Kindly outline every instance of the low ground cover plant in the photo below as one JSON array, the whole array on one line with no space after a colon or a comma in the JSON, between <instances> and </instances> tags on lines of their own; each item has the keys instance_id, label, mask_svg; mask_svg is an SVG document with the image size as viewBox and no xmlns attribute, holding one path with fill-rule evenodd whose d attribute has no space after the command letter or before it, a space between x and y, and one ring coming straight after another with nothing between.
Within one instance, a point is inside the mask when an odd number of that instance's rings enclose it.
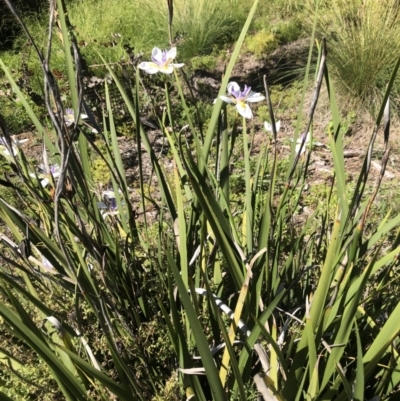
<instances>
[{"instance_id":1,"label":"low ground cover plant","mask_svg":"<svg viewBox=\"0 0 400 401\"><path fill-rule=\"evenodd\" d=\"M184 64L175 60L179 52L172 43L166 51L161 43L137 65L133 88L128 91L106 59L98 54L118 88L135 125L138 164L137 183L140 201L133 205L122 159L108 84L105 80L106 102L100 125L84 98L82 64L73 28L66 19L63 1L50 1L48 44L43 53L27 29L26 34L36 52L41 64L47 124L36 114L5 63L0 58L0 66L30 118L43 148L40 161L33 163L24 155L24 143L12 134L0 113L0 154L7 173L0 183L19 202L17 206L0 196L1 239L0 302L3 342L0 361L10 368L1 385L2 399L131 400L256 400L358 400L396 397L400 380L398 363L399 301L390 295L396 287L400 246L400 215L387 214L381 222L367 229L370 213L382 182L388 160L390 125L389 97L400 63L399 57L390 76L358 179L350 189L346 176L343 145L344 132L330 77L326 43L319 44L313 98L307 114L303 109L313 50L310 54L294 139L285 164L280 164L278 142L281 124L275 113L266 76L262 93L229 78L259 3L254 2L229 61L207 125L199 125L195 110L189 109L181 73ZM319 203L300 226L293 223L299 206L306 197L311 156L320 144L313 137L313 117L322 87L328 88L331 117L326 129L334 170L326 203ZM170 169L155 149L141 120L143 83L155 78L163 73L165 106L160 114L154 105L154 119L169 145ZM51 67L52 35L56 21L66 61L69 93L65 101ZM258 154L250 154L252 122L261 101L268 107L268 121L264 122L265 140ZM380 174L368 194L371 159L377 135L384 135ZM101 187L93 176L92 153L102 160L110 175L109 187ZM175 120L172 91L176 92L185 117L185 126ZM144 174L146 156L156 179L148 183ZM150 205L158 211L157 220L151 222L146 212ZM234 174L244 177L240 192L234 185ZM10 0L6 2L22 26L26 28ZM173 2L168 1L169 25L173 18ZM156 185L159 195L158 201L147 186ZM242 164L232 165L239 151ZM39 375L49 380L33 383Z\"/></svg>"}]
</instances>

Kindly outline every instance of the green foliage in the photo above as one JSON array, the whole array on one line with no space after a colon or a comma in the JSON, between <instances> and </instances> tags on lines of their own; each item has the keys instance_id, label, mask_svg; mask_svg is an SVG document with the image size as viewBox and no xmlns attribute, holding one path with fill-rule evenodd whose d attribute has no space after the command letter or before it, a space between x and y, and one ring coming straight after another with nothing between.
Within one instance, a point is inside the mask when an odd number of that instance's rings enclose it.
<instances>
[{"instance_id":1,"label":"green foliage","mask_svg":"<svg viewBox=\"0 0 400 401\"><path fill-rule=\"evenodd\" d=\"M111 182L111 174L109 166L103 158L95 154L91 163L92 174L94 182L99 183L106 186ZM100 151L106 153L106 147L100 141L96 144Z\"/></svg>"},{"instance_id":2,"label":"green foliage","mask_svg":"<svg viewBox=\"0 0 400 401\"><path fill-rule=\"evenodd\" d=\"M118 1L98 0L80 1L68 1L68 17L75 30L80 46L80 51L85 61L85 66L93 69L98 76L103 76L106 72L105 66L98 56L99 51L109 63L128 62L129 57L125 46L131 47L136 56L144 52L149 53L154 46L165 48L169 47L167 2L156 2L148 0L140 0L133 3L128 0ZM174 0L174 14L172 30L174 45L178 47L180 57L185 60L194 57L211 53L214 48L236 40L247 14L247 7L243 7L240 0L224 0L210 3L206 0ZM14 40L13 50L1 53L1 57L9 68L21 74L22 69L25 65L29 73L29 84L33 90L41 95L41 67L30 44L22 34ZM60 35L55 27L55 40L53 40L53 51L51 55L52 71L59 75L60 88L68 97L66 66L65 57ZM48 17L46 12L39 14L28 14L24 20L38 45L43 49L47 44L47 31Z\"/></svg>"},{"instance_id":3,"label":"green foliage","mask_svg":"<svg viewBox=\"0 0 400 401\"><path fill-rule=\"evenodd\" d=\"M303 33L303 29L301 24L299 20L293 19L295 20L283 21L277 24L274 28L275 36L280 44L286 44L294 41L300 38Z\"/></svg>"},{"instance_id":4,"label":"green foliage","mask_svg":"<svg viewBox=\"0 0 400 401\"><path fill-rule=\"evenodd\" d=\"M254 35L247 38L245 42L246 50L253 54L258 58L263 58L267 57L270 53L276 49L278 45L278 41L273 33L268 30L261 30Z\"/></svg>"},{"instance_id":5,"label":"green foliage","mask_svg":"<svg viewBox=\"0 0 400 401\"><path fill-rule=\"evenodd\" d=\"M31 121L23 105L19 100L15 93L1 84L5 82L4 78L0 78L0 105L3 115L7 116L7 122L8 122L10 131L14 133L16 130L18 133L22 130L29 130L31 125ZM32 108L39 114L43 109L35 104L30 100L29 102ZM5 94L1 94L2 91Z\"/></svg>"},{"instance_id":6,"label":"green foliage","mask_svg":"<svg viewBox=\"0 0 400 401\"><path fill-rule=\"evenodd\" d=\"M296 120L298 113L298 100L301 95L302 91L302 82L297 80L288 85L284 86L280 85L276 85L271 88L271 99L274 104L278 105L276 112L277 120L281 119ZM257 113L261 121L269 121L270 117L268 107L267 105L262 105L258 107Z\"/></svg>"},{"instance_id":7,"label":"green foliage","mask_svg":"<svg viewBox=\"0 0 400 401\"><path fill-rule=\"evenodd\" d=\"M165 386L160 389L159 394L153 397L151 401L180 401L182 398L181 390L179 386L178 375L175 371L171 377L165 384Z\"/></svg>"},{"instance_id":8,"label":"green foliage","mask_svg":"<svg viewBox=\"0 0 400 401\"><path fill-rule=\"evenodd\" d=\"M190 62L191 66L194 70L202 70L213 71L215 68L217 64L217 59L215 56L211 55L207 55L203 56L196 56L192 58L191 58Z\"/></svg>"}]
</instances>

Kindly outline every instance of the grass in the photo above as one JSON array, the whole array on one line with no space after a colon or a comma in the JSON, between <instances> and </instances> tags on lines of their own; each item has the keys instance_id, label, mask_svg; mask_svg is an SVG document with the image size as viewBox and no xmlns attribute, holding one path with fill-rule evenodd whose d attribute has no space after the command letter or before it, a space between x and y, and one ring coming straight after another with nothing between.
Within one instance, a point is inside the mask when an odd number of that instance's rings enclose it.
<instances>
[{"instance_id":1,"label":"grass","mask_svg":"<svg viewBox=\"0 0 400 401\"><path fill-rule=\"evenodd\" d=\"M99 51L110 64L129 64L130 57L143 57L155 46L165 48L169 46L170 39L168 33L168 15L167 4L145 0L133 3L129 1L123 3L112 1L77 1L68 2L68 17L74 27L74 31L80 44L80 50L85 62L85 67L102 79L107 73L104 63L99 58ZM203 63L217 63L218 53L226 44L236 40L247 14L247 7L238 0L224 0L210 4L205 1L190 1L183 0L174 2L174 14L172 30L174 45L178 46L180 58L185 62L196 56L212 57L211 53L216 55L212 61L200 61L199 67ZM21 35L15 41L12 50L1 53L1 57L10 69L17 71L22 83L21 87L28 93L32 90L41 98L40 65L29 42ZM46 13L38 14L26 14L25 23L40 47L46 47L48 22ZM52 71L59 76L62 90L68 86L63 45L59 37L59 33L55 32L52 56ZM25 115L10 119L15 125L24 127L28 122ZM8 108L7 99L0 96L0 103ZM64 94L66 107L70 101L67 89Z\"/></svg>"},{"instance_id":2,"label":"grass","mask_svg":"<svg viewBox=\"0 0 400 401\"><path fill-rule=\"evenodd\" d=\"M340 0L329 2L321 1L317 29L321 36L327 37L330 44L329 48L331 64L331 73L338 83L338 90L348 95L348 97L357 101L368 107L370 111L376 110L380 103L389 77L393 69L400 49L399 6L397 1L393 0L382 1L372 0L363 2L357 0L349 2ZM397 81L392 92L396 97L399 90ZM313 10L313 4L308 10Z\"/></svg>"},{"instance_id":3,"label":"grass","mask_svg":"<svg viewBox=\"0 0 400 401\"><path fill-rule=\"evenodd\" d=\"M76 30L78 37L87 42L84 52L91 64L100 62L95 52L102 46L111 47L110 51L102 49L102 53L106 56L109 62L117 61L128 58L123 46L128 45L132 47L137 54L143 51L147 52L155 46L165 48L169 46L167 2L155 2L147 0L143 0L133 3L129 1L122 2L89 0L84 2L78 1L71 2L69 9L69 17ZM240 30L246 16L246 8L237 0L225 0L210 3L204 0L196 1L176 0L174 4L174 12L172 29L173 39L180 48L180 57L185 60L195 56L210 53L215 45L222 44L237 39Z\"/></svg>"}]
</instances>

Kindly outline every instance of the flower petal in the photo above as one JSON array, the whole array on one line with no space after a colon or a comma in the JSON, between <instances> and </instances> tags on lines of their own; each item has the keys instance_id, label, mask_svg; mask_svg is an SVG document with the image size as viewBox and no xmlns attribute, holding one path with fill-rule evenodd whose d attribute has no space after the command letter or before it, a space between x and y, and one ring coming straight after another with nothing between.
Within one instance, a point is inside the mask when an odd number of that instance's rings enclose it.
<instances>
[{"instance_id":1,"label":"flower petal","mask_svg":"<svg viewBox=\"0 0 400 401\"><path fill-rule=\"evenodd\" d=\"M150 74L154 74L160 71L160 67L156 64L152 62L141 62L137 67L143 70L147 73Z\"/></svg>"},{"instance_id":2,"label":"flower petal","mask_svg":"<svg viewBox=\"0 0 400 401\"><path fill-rule=\"evenodd\" d=\"M296 144L295 153L298 154L300 150L301 144L301 142ZM301 153L302 155L305 151L305 146L303 146L303 148L301 149Z\"/></svg>"},{"instance_id":3,"label":"flower petal","mask_svg":"<svg viewBox=\"0 0 400 401\"><path fill-rule=\"evenodd\" d=\"M227 88L228 93L233 94L233 92L240 92L240 88L238 84L236 82L232 81L233 82L228 83Z\"/></svg>"},{"instance_id":4,"label":"flower petal","mask_svg":"<svg viewBox=\"0 0 400 401\"><path fill-rule=\"evenodd\" d=\"M297 142L295 150L296 154L299 153L300 149L301 148L301 150L300 154L302 155L306 150L307 144L309 143L310 139L310 133L308 132L304 137L304 133L299 139L298 137ZM302 142L303 143L303 147L302 144ZM301 147L302 146L302 149Z\"/></svg>"},{"instance_id":5,"label":"flower petal","mask_svg":"<svg viewBox=\"0 0 400 401\"><path fill-rule=\"evenodd\" d=\"M42 187L46 187L50 182L49 179L45 178L46 179L41 180L41 185Z\"/></svg>"},{"instance_id":6,"label":"flower petal","mask_svg":"<svg viewBox=\"0 0 400 401\"><path fill-rule=\"evenodd\" d=\"M152 58L161 64L162 62L162 50L156 47L155 46L152 50Z\"/></svg>"},{"instance_id":7,"label":"flower petal","mask_svg":"<svg viewBox=\"0 0 400 401\"><path fill-rule=\"evenodd\" d=\"M159 67L159 72L163 73L164 74L172 74L174 69L172 65L167 65L169 66L165 66Z\"/></svg>"},{"instance_id":8,"label":"flower petal","mask_svg":"<svg viewBox=\"0 0 400 401\"><path fill-rule=\"evenodd\" d=\"M111 190L106 190L102 192L102 197L106 197L108 199L115 198L115 192Z\"/></svg>"},{"instance_id":9,"label":"flower petal","mask_svg":"<svg viewBox=\"0 0 400 401\"><path fill-rule=\"evenodd\" d=\"M72 114L65 114L64 117L65 122L67 125L68 127L68 124L72 124L74 121L74 115Z\"/></svg>"},{"instance_id":10,"label":"flower petal","mask_svg":"<svg viewBox=\"0 0 400 401\"><path fill-rule=\"evenodd\" d=\"M247 119L251 119L253 116L252 112L250 108L246 103L242 102L237 102L236 107L237 110L240 115Z\"/></svg>"},{"instance_id":11,"label":"flower petal","mask_svg":"<svg viewBox=\"0 0 400 401\"><path fill-rule=\"evenodd\" d=\"M176 58L177 54L177 49L178 48L174 47L172 48L168 51L167 51L166 55L167 59L168 59L172 60Z\"/></svg>"},{"instance_id":12,"label":"flower petal","mask_svg":"<svg viewBox=\"0 0 400 401\"><path fill-rule=\"evenodd\" d=\"M259 93L251 93L246 99L247 102L257 102L261 101L265 99L265 96L264 96Z\"/></svg>"},{"instance_id":13,"label":"flower petal","mask_svg":"<svg viewBox=\"0 0 400 401\"><path fill-rule=\"evenodd\" d=\"M43 256L42 255L42 260L41 260L43 265L48 269L52 269L55 267Z\"/></svg>"},{"instance_id":14,"label":"flower petal","mask_svg":"<svg viewBox=\"0 0 400 401\"><path fill-rule=\"evenodd\" d=\"M7 155L8 157L10 154L7 149L4 145L0 145L0 151L4 153L3 154Z\"/></svg>"},{"instance_id":15,"label":"flower petal","mask_svg":"<svg viewBox=\"0 0 400 401\"><path fill-rule=\"evenodd\" d=\"M18 155L18 149L16 147L12 147L13 155L16 156ZM7 156L11 156L11 155L8 149L4 148L3 153L3 154Z\"/></svg>"},{"instance_id":16,"label":"flower petal","mask_svg":"<svg viewBox=\"0 0 400 401\"><path fill-rule=\"evenodd\" d=\"M306 145L310 140L310 133L308 132L305 136L305 140L304 138L304 134L303 134L297 139L297 143L302 143L304 141Z\"/></svg>"},{"instance_id":17,"label":"flower petal","mask_svg":"<svg viewBox=\"0 0 400 401\"><path fill-rule=\"evenodd\" d=\"M27 138L24 139L20 139L22 140L15 139L14 141L15 143L19 142L17 143L22 144L30 140Z\"/></svg>"},{"instance_id":18,"label":"flower petal","mask_svg":"<svg viewBox=\"0 0 400 401\"><path fill-rule=\"evenodd\" d=\"M174 64L169 64L174 67L172 68L182 68L184 65L184 63L176 63Z\"/></svg>"},{"instance_id":19,"label":"flower petal","mask_svg":"<svg viewBox=\"0 0 400 401\"><path fill-rule=\"evenodd\" d=\"M230 97L224 96L220 96L219 98L227 103L235 103L233 99Z\"/></svg>"},{"instance_id":20,"label":"flower petal","mask_svg":"<svg viewBox=\"0 0 400 401\"><path fill-rule=\"evenodd\" d=\"M26 140L22 140L20 141L17 139L13 139L13 147L18 148L16 149L21 149L22 147L22 145L25 141L26 143Z\"/></svg>"},{"instance_id":21,"label":"flower petal","mask_svg":"<svg viewBox=\"0 0 400 401\"><path fill-rule=\"evenodd\" d=\"M266 122L264 122L264 126L265 130L272 133L273 132L272 129L272 125L270 123ZM280 120L279 120L276 122L275 123L277 133L279 132L280 128Z\"/></svg>"},{"instance_id":22,"label":"flower petal","mask_svg":"<svg viewBox=\"0 0 400 401\"><path fill-rule=\"evenodd\" d=\"M244 89L242 93L242 96L246 98L248 96L250 97L253 92L251 92L251 87L250 87L246 85L245 84Z\"/></svg>"}]
</instances>

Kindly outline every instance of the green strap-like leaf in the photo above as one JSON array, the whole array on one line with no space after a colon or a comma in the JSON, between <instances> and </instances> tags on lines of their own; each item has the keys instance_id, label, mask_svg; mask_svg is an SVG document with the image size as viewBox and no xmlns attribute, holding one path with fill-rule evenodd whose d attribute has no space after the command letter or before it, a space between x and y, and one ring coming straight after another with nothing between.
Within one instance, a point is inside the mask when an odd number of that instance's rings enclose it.
<instances>
[{"instance_id":1,"label":"green strap-like leaf","mask_svg":"<svg viewBox=\"0 0 400 401\"><path fill-rule=\"evenodd\" d=\"M86 390L82 386L78 379L71 374L71 373L55 355L50 349L47 344L25 325L21 320L17 318L14 312L4 304L0 303L0 314L12 329L12 333L17 336L34 350L45 362L49 367L53 374L53 376L60 386L61 389L68 400L87 400Z\"/></svg>"},{"instance_id":2,"label":"green strap-like leaf","mask_svg":"<svg viewBox=\"0 0 400 401\"><path fill-rule=\"evenodd\" d=\"M189 178L195 193L206 216L212 228L222 252L228 264L228 267L234 280L237 290L241 288L244 278L241 267L235 254L234 242L230 230L228 222L219 204L194 162L190 152L187 152L187 159L183 158L184 163L188 173ZM180 143L181 154L184 154L182 144Z\"/></svg>"},{"instance_id":3,"label":"green strap-like leaf","mask_svg":"<svg viewBox=\"0 0 400 401\"><path fill-rule=\"evenodd\" d=\"M203 331L195 310L190 299L187 289L184 284L179 271L170 253L167 251L167 258L172 270L179 292L187 317L189 320L198 351L200 355L211 390L212 391L214 400L218 401L222 401L226 400L226 396L222 387L213 357L210 351L209 345Z\"/></svg>"},{"instance_id":4,"label":"green strap-like leaf","mask_svg":"<svg viewBox=\"0 0 400 401\"><path fill-rule=\"evenodd\" d=\"M112 393L121 398L121 400L131 400L133 401L137 399L134 394L125 390L124 388L117 384L117 382L98 370L90 364L71 351L64 347L60 347L64 352L68 354L70 358L74 361L77 366L81 369L88 375L94 378L100 382L104 386L109 389Z\"/></svg>"}]
</instances>

